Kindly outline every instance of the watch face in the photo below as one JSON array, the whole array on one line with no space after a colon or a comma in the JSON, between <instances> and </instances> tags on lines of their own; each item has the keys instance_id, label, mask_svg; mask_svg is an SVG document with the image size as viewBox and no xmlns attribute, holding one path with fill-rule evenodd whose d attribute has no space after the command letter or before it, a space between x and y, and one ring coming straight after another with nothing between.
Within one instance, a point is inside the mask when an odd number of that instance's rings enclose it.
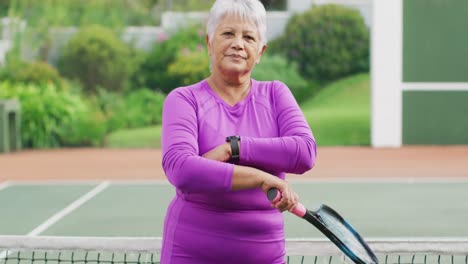
<instances>
[{"instance_id":1,"label":"watch face","mask_svg":"<svg viewBox=\"0 0 468 264\"><path fill-rule=\"evenodd\" d=\"M230 136L226 138L226 141L229 142L232 140L240 140L240 136Z\"/></svg>"}]
</instances>

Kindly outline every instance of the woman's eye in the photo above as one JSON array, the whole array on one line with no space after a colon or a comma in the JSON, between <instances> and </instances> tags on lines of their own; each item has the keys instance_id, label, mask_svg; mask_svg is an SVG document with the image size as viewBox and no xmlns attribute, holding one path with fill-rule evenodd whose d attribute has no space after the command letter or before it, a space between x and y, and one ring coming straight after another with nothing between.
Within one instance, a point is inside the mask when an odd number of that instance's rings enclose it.
<instances>
[{"instance_id":1,"label":"woman's eye","mask_svg":"<svg viewBox=\"0 0 468 264\"><path fill-rule=\"evenodd\" d=\"M254 41L255 39L251 36L247 36L249 35L245 36L245 38L247 38L249 40Z\"/></svg>"},{"instance_id":2,"label":"woman's eye","mask_svg":"<svg viewBox=\"0 0 468 264\"><path fill-rule=\"evenodd\" d=\"M224 32L223 35L229 35L229 36L234 34L231 32Z\"/></svg>"}]
</instances>

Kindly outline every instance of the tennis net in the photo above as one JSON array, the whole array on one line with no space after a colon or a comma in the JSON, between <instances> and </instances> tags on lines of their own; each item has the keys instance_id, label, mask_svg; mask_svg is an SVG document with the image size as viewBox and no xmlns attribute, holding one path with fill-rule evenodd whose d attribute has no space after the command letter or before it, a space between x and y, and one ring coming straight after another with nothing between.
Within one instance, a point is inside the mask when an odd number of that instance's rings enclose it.
<instances>
[{"instance_id":1,"label":"tennis net","mask_svg":"<svg viewBox=\"0 0 468 264\"><path fill-rule=\"evenodd\" d=\"M122 238L90 237L10 236L0 236L0 264L69 264L73 263L86 264L158 264L160 258L161 238ZM463 263L468 264L468 238L462 238L428 239L368 239L369 245L379 258L380 263ZM353 263L342 254L330 241L323 239L286 239L287 263L326 263L330 264L337 263Z\"/></svg>"}]
</instances>

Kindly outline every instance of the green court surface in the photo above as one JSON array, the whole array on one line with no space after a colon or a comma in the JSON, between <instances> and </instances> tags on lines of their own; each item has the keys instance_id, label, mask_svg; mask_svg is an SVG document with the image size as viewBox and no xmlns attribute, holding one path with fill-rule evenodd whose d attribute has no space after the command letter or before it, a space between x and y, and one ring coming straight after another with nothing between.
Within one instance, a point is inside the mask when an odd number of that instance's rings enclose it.
<instances>
[{"instance_id":1,"label":"green court surface","mask_svg":"<svg viewBox=\"0 0 468 264\"><path fill-rule=\"evenodd\" d=\"M73 236L116 236L155 237L161 236L165 212L168 204L175 193L171 186L164 182L140 182L116 183L112 182L44 183L16 183L12 182L0 188L0 235L28 235ZM312 209L321 203L325 203L338 211L365 237L468 237L468 181L419 181L415 182L397 181L336 181L331 182L319 181L291 183L300 196L302 203ZM323 237L309 223L285 212L287 238L302 238Z\"/></svg>"}]
</instances>

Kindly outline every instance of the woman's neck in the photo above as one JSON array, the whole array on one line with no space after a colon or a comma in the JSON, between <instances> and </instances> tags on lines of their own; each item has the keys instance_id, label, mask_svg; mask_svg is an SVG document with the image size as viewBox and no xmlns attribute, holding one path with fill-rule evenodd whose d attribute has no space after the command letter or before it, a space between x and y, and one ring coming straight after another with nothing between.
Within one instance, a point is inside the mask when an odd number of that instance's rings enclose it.
<instances>
[{"instance_id":1,"label":"woman's neck","mask_svg":"<svg viewBox=\"0 0 468 264\"><path fill-rule=\"evenodd\" d=\"M245 98L249 94L251 83L250 76L247 78L243 78L240 80L236 80L234 81L218 77L216 77L220 75L212 75L207 78L207 81L213 91L219 95L225 102L232 106L233 106Z\"/></svg>"}]
</instances>

